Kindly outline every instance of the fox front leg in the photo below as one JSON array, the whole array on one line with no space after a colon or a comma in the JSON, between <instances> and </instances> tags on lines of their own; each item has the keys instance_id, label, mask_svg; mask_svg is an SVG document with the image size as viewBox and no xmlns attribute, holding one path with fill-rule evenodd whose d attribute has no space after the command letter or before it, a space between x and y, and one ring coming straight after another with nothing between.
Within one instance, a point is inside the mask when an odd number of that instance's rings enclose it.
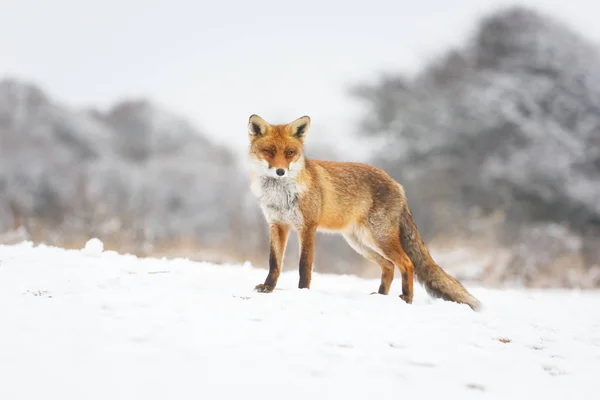
<instances>
[{"instance_id":1,"label":"fox front leg","mask_svg":"<svg viewBox=\"0 0 600 400\"><path fill-rule=\"evenodd\" d=\"M283 258L287 242L289 231L289 226L281 224L270 224L270 246L269 267L269 271L264 283L258 284L255 288L256 291L263 293L270 293L275 289L281 270L283 262Z\"/></svg>"},{"instance_id":2,"label":"fox front leg","mask_svg":"<svg viewBox=\"0 0 600 400\"><path fill-rule=\"evenodd\" d=\"M309 226L304 226L299 235L300 241L300 249L299 272L299 281L298 288L303 289L309 289L310 287L312 273L312 269L314 257L314 251L316 231L317 230L316 226L311 225Z\"/></svg>"}]
</instances>

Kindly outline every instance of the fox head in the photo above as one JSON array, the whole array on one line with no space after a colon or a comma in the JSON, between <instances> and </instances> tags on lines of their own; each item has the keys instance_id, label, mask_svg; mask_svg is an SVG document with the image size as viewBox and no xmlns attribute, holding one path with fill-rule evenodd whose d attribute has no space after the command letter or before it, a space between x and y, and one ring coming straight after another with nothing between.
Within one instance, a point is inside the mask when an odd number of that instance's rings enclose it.
<instances>
[{"instance_id":1,"label":"fox head","mask_svg":"<svg viewBox=\"0 0 600 400\"><path fill-rule=\"evenodd\" d=\"M288 124L271 125L257 115L253 114L249 117L248 129L250 144L250 159L253 169L258 175L276 178L295 178L304 167L304 152L303 145L305 136L310 126L310 119L307 115L299 118Z\"/></svg>"}]
</instances>

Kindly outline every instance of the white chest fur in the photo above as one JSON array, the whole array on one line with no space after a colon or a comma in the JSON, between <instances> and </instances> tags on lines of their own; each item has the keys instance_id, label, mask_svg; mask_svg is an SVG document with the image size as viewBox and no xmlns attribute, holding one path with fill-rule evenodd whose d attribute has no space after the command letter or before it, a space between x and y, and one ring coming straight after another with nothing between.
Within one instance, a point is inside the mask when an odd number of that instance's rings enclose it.
<instances>
[{"instance_id":1,"label":"white chest fur","mask_svg":"<svg viewBox=\"0 0 600 400\"><path fill-rule=\"evenodd\" d=\"M299 196L302 191L302 187L295 183L292 179L286 178L281 179L263 176L259 178L252 188L254 193L259 199L260 205L268 223L274 223L278 222L298 226L302 223L302 217L298 205L298 200Z\"/></svg>"}]
</instances>

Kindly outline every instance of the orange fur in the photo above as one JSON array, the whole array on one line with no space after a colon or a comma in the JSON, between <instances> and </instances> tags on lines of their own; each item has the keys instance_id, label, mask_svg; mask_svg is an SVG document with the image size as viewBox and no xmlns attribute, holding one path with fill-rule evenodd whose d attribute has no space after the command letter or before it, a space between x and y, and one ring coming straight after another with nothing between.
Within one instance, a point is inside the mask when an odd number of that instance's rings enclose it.
<instances>
[{"instance_id":1,"label":"orange fur","mask_svg":"<svg viewBox=\"0 0 600 400\"><path fill-rule=\"evenodd\" d=\"M307 115L287 124L271 125L255 114L249 118L248 129L250 146L249 151L251 166L251 186L254 194L258 197L261 208L270 227L271 253L269 260L269 273L264 283L256 286L256 291L269 292L274 290L280 273L288 230L293 229L298 232L300 241L299 288L310 288L315 236L318 230L338 232L357 252L380 266L382 270L381 282L378 293L388 294L392 282L395 266L400 271L402 279L402 299L412 304L413 294L413 277L414 273L430 294L444 299L467 304L474 309L479 309L481 305L458 281L447 274L434 262L418 231L407 204L404 188L390 177L385 171L363 163L312 160L305 157L303 144L311 122Z\"/></svg>"}]
</instances>

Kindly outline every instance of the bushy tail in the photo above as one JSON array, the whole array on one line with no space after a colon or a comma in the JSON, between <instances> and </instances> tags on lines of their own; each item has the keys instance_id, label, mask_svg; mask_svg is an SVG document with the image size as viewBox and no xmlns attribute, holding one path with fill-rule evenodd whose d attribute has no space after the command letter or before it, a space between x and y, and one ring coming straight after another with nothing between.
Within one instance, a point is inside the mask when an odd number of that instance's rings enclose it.
<instances>
[{"instance_id":1,"label":"bushy tail","mask_svg":"<svg viewBox=\"0 0 600 400\"><path fill-rule=\"evenodd\" d=\"M482 306L480 302L466 290L460 282L446 273L442 268L438 266L432 258L427 247L423 241L417 228L409 208L405 204L405 209L402 214L400 225L400 239L402 247L414 265L415 273L419 281L425 288L428 294L433 297L455 302L469 305L473 310L477 311L481 310Z\"/></svg>"}]
</instances>

